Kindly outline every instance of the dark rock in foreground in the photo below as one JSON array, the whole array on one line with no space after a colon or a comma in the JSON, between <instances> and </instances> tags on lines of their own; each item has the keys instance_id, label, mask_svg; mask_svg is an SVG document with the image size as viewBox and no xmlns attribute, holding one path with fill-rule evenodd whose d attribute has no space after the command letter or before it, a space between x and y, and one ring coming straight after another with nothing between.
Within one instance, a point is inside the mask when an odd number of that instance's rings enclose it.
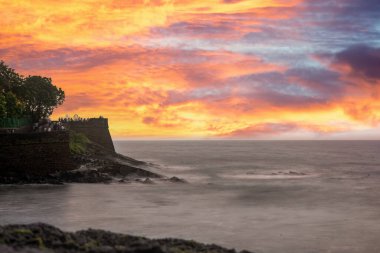
<instances>
[{"instance_id":1,"label":"dark rock in foreground","mask_svg":"<svg viewBox=\"0 0 380 253\"><path fill-rule=\"evenodd\" d=\"M46 252L69 253L89 252L96 253L120 253L124 252L133 253L212 253L234 253L237 251L227 249L214 245L207 245L191 241L175 239L155 239L155 240L139 237L120 234L99 230L90 229L72 233L63 231L47 224L38 223L27 225L14 225L0 226L0 252L11 253L17 252L26 253L39 253ZM245 251L244 253L250 253Z\"/></svg>"}]
</instances>

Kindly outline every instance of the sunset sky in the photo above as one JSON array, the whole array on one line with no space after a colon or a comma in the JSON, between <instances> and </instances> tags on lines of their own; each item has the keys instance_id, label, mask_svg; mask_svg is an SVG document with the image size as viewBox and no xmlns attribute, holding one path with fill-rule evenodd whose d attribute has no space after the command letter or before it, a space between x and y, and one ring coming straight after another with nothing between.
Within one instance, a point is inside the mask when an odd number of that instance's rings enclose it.
<instances>
[{"instance_id":1,"label":"sunset sky","mask_svg":"<svg viewBox=\"0 0 380 253\"><path fill-rule=\"evenodd\" d=\"M241 139L380 139L380 0L145 0L68 0L64 1L42 0L0 0L0 58L21 74L50 76L55 84L66 91L66 103L54 113L53 118L77 114L82 117L104 116L109 118L111 133L115 139L148 138L168 139L214 139L218 138Z\"/></svg>"}]
</instances>

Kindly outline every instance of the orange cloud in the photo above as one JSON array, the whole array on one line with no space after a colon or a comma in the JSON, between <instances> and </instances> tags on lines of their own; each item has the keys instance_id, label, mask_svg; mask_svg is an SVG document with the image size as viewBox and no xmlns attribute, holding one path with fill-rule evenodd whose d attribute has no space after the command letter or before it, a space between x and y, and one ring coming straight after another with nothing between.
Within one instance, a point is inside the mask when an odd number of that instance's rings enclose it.
<instances>
[{"instance_id":1,"label":"orange cloud","mask_svg":"<svg viewBox=\"0 0 380 253\"><path fill-rule=\"evenodd\" d=\"M50 76L55 84L63 88L67 95L67 102L55 112L54 117L77 114L83 117L103 115L110 118L112 134L116 137L186 137L198 138L258 136L300 131L321 134L344 132L370 128L379 124L379 80L373 67L358 62L357 51L361 52L373 62L377 63L378 49L365 47L348 48L326 58L310 59L307 49L312 47L305 36L319 32L312 30L317 22L303 20L302 11L308 12L309 1L297 0L273 0L263 1L241 0L144 0L122 1L115 0L73 1L30 0L10 1L0 0L0 57L23 74ZM307 31L302 30L305 21Z\"/></svg>"}]
</instances>

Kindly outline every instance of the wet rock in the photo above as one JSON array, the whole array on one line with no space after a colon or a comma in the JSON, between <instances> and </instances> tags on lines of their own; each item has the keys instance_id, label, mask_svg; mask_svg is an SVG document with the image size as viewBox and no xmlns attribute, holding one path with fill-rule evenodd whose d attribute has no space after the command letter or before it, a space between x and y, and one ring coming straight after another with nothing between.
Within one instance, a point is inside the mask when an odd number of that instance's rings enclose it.
<instances>
[{"instance_id":1,"label":"wet rock","mask_svg":"<svg viewBox=\"0 0 380 253\"><path fill-rule=\"evenodd\" d=\"M136 179L135 180L135 181L143 184L154 184L154 181L149 178L142 179L138 178Z\"/></svg>"},{"instance_id":2,"label":"wet rock","mask_svg":"<svg viewBox=\"0 0 380 253\"><path fill-rule=\"evenodd\" d=\"M131 180L127 178L123 178L118 181L120 183L131 183Z\"/></svg>"},{"instance_id":3,"label":"wet rock","mask_svg":"<svg viewBox=\"0 0 380 253\"><path fill-rule=\"evenodd\" d=\"M288 175L294 175L298 176L307 175L305 173L299 172L289 171Z\"/></svg>"},{"instance_id":4,"label":"wet rock","mask_svg":"<svg viewBox=\"0 0 380 253\"><path fill-rule=\"evenodd\" d=\"M146 178L143 182L145 184L154 184L154 183L150 178Z\"/></svg>"},{"instance_id":5,"label":"wet rock","mask_svg":"<svg viewBox=\"0 0 380 253\"><path fill-rule=\"evenodd\" d=\"M174 253L178 252L195 253L236 253L235 250L228 249L215 245L207 245L191 241L175 239L163 239L153 240L142 237L131 236L122 234L112 233L107 231L91 229L76 232L72 233L63 231L47 224L38 223L27 225L14 225L0 226L0 252L9 253L13 253L17 252L24 253L40 253L44 252L71 253L89 252L98 253L114 253L118 252L135 253ZM250 253L247 250L240 253Z\"/></svg>"},{"instance_id":6,"label":"wet rock","mask_svg":"<svg viewBox=\"0 0 380 253\"><path fill-rule=\"evenodd\" d=\"M0 245L0 252L3 253L41 253L41 251L36 249L28 248L26 248L18 250L14 249L14 248L3 245Z\"/></svg>"},{"instance_id":7,"label":"wet rock","mask_svg":"<svg viewBox=\"0 0 380 253\"><path fill-rule=\"evenodd\" d=\"M169 178L169 181L175 183L187 183L187 181L185 180L174 176L174 177Z\"/></svg>"},{"instance_id":8,"label":"wet rock","mask_svg":"<svg viewBox=\"0 0 380 253\"><path fill-rule=\"evenodd\" d=\"M61 179L63 182L70 183L107 183L112 181L113 179L108 174L99 172L98 170L86 170L82 171L70 171L64 172L57 174L57 177Z\"/></svg>"}]
</instances>

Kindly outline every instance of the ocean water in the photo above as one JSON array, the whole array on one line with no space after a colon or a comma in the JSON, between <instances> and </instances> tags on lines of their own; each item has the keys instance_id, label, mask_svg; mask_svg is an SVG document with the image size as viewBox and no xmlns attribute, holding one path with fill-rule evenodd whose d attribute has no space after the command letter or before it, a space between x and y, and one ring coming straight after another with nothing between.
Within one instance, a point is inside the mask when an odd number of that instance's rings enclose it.
<instances>
[{"instance_id":1,"label":"ocean water","mask_svg":"<svg viewBox=\"0 0 380 253\"><path fill-rule=\"evenodd\" d=\"M0 224L40 222L47 222L66 230L76 230L91 227L156 238L173 237L196 240L201 242L218 244L230 248L245 249L260 253L376 253L380 252L380 141L323 141L319 142L297 141L124 141L115 143L117 151L128 156L153 163L157 172L186 179L189 184L157 183L153 185L133 184L75 184L60 186L37 185L29 186L0 186Z\"/></svg>"}]
</instances>

